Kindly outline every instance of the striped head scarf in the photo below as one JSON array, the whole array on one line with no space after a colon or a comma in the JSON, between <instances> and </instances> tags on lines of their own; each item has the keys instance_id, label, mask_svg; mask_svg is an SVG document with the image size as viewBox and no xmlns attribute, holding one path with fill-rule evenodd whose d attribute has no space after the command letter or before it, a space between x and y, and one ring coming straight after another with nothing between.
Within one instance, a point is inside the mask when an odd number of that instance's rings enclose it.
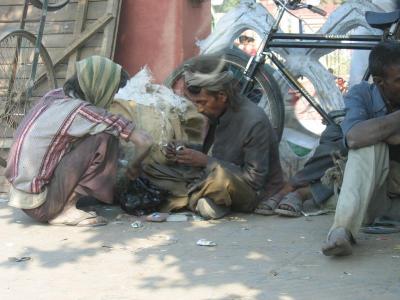
<instances>
[{"instance_id":1,"label":"striped head scarf","mask_svg":"<svg viewBox=\"0 0 400 300\"><path fill-rule=\"evenodd\" d=\"M121 77L121 66L104 57L98 56L91 56L76 63L76 67L79 85L84 93L86 101L90 102L96 106L104 108L108 108L113 100L115 94L119 88Z\"/></svg>"}]
</instances>

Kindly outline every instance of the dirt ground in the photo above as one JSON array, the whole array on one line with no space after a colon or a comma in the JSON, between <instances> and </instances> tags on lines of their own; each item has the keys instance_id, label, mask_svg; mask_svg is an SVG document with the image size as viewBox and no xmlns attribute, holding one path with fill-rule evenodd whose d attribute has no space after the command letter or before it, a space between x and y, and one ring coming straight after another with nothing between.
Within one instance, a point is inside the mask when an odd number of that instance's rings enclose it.
<instances>
[{"instance_id":1,"label":"dirt ground","mask_svg":"<svg viewBox=\"0 0 400 300\"><path fill-rule=\"evenodd\" d=\"M138 218L124 215L118 207L97 205L96 209L111 221L107 226L94 228L61 227L42 225L34 222L18 210L10 208L2 199L0 205L0 299L102 299L106 300L121 299L216 299L220 300L237 299L276 299L280 300L311 299L400 299L400 234L380 235L360 234L352 257L328 258L322 255L320 248L334 216L328 215L290 219L282 217L236 214L217 221L196 221L153 223L143 223L143 227L133 228L131 224ZM196 242L202 238L216 242L216 247L197 246ZM25 261L16 261L22 257L30 257Z\"/></svg>"}]
</instances>

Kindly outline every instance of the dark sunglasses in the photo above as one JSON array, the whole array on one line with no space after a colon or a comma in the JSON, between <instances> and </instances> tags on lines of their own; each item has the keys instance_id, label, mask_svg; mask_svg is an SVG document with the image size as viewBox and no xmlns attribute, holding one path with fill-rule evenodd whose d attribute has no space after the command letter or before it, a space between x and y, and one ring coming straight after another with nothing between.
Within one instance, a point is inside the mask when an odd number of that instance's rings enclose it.
<instances>
[{"instance_id":1,"label":"dark sunglasses","mask_svg":"<svg viewBox=\"0 0 400 300\"><path fill-rule=\"evenodd\" d=\"M200 93L202 88L203 87L191 85L186 87L188 88L187 89L190 94L196 95Z\"/></svg>"}]
</instances>

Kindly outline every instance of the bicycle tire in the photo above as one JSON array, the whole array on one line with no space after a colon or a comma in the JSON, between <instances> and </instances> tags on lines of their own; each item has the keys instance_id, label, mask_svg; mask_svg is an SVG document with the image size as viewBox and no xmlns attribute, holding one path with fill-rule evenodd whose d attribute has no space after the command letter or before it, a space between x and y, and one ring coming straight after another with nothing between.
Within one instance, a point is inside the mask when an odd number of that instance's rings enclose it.
<instances>
[{"instance_id":1,"label":"bicycle tire","mask_svg":"<svg viewBox=\"0 0 400 300\"><path fill-rule=\"evenodd\" d=\"M49 3L47 9L49 11L54 11L58 10L62 8L68 4L70 0L55 0L53 1L57 3ZM35 7L39 9L42 9L43 5L43 1L41 0L30 0L30 3Z\"/></svg>"},{"instance_id":2,"label":"bicycle tire","mask_svg":"<svg viewBox=\"0 0 400 300\"><path fill-rule=\"evenodd\" d=\"M250 92L246 96L252 101L257 103L265 111L269 118L272 126L276 133L279 141L280 141L283 133L285 113L284 110L284 105L279 86L272 74L272 68L266 64L265 67L258 69L254 77L255 81L255 84ZM225 62L229 64L233 70L236 78L241 78L248 61L249 57L240 50L231 49L227 49L219 53ZM165 85L175 90L176 85L183 75L183 66L191 61L193 58L188 60L179 66L168 76L164 82ZM262 98L259 100L253 98L259 94L261 88Z\"/></svg>"},{"instance_id":3,"label":"bicycle tire","mask_svg":"<svg viewBox=\"0 0 400 300\"><path fill-rule=\"evenodd\" d=\"M36 38L33 34L24 30L16 30L0 35L0 159L0 166L5 167L6 151L11 145L12 140L15 130L26 113L32 106L35 98L38 98L47 91L56 87L55 75L52 63L49 55L46 49L42 45L39 51L39 61L35 79L33 85L31 97L28 97L27 92L29 86L32 85L30 78L35 48ZM37 79L39 74L45 74L39 82ZM47 80L44 85L42 80Z\"/></svg>"}]
</instances>

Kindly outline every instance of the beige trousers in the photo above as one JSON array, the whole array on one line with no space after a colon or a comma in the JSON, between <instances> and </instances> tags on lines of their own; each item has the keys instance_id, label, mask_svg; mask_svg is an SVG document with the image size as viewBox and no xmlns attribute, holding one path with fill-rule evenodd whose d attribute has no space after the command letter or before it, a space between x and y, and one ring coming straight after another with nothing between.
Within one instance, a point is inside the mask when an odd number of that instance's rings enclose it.
<instances>
[{"instance_id":1,"label":"beige trousers","mask_svg":"<svg viewBox=\"0 0 400 300\"><path fill-rule=\"evenodd\" d=\"M391 200L388 196L400 195L400 188L399 184L400 180L400 164L389 160L389 152L387 144L382 143L349 151L342 185L338 200L334 221L330 231L338 227L342 227L347 229L355 236L363 223L369 223L373 222L374 218L384 212L389 210L391 205Z\"/></svg>"}]
</instances>

